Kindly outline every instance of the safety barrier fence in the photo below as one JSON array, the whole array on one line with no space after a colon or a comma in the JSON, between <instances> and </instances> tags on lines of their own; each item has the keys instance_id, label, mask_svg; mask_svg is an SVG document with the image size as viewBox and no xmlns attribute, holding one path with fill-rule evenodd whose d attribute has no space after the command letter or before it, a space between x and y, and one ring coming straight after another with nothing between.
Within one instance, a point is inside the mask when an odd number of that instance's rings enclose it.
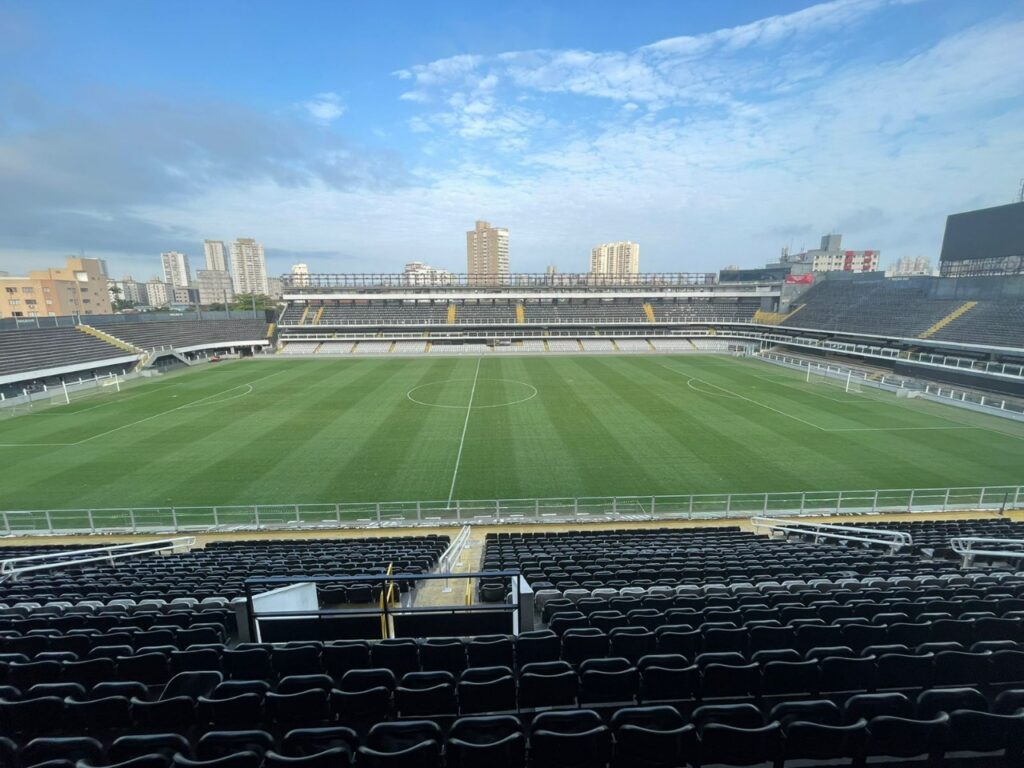
<instances>
[{"instance_id":1,"label":"safety barrier fence","mask_svg":"<svg viewBox=\"0 0 1024 768\"><path fill-rule=\"evenodd\" d=\"M832 362L819 362L780 353L764 351L757 357L767 362L836 380L841 384L847 382L851 376L859 386L895 392L899 395L909 395L1014 420L1024 420L1024 402L984 393L893 374L883 374L842 365Z\"/></svg>"},{"instance_id":2,"label":"safety barrier fence","mask_svg":"<svg viewBox=\"0 0 1024 768\"><path fill-rule=\"evenodd\" d=\"M1024 506L1024 485L1002 486L824 491L715 493L710 494L433 501L401 501L325 504L279 504L20 510L0 511L0 535L83 533L134 533L309 529L326 528L459 527L468 524L518 524L740 519L756 516L817 516L1011 509Z\"/></svg>"}]
</instances>

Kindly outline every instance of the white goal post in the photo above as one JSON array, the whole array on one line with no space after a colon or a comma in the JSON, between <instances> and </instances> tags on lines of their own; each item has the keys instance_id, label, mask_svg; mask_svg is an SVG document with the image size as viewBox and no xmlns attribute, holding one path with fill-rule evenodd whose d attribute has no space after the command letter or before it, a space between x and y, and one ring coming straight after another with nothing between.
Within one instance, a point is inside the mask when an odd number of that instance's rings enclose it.
<instances>
[{"instance_id":1,"label":"white goal post","mask_svg":"<svg viewBox=\"0 0 1024 768\"><path fill-rule=\"evenodd\" d=\"M863 392L862 386L865 375L849 369L834 368L829 366L808 366L807 371L806 382L810 384L827 384L842 387L847 393L859 393Z\"/></svg>"}]
</instances>

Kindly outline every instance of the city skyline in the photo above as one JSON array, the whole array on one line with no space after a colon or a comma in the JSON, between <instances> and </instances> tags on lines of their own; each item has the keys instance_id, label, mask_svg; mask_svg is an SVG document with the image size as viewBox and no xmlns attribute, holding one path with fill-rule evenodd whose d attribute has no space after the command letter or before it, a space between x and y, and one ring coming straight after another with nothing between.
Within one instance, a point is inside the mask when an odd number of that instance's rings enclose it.
<instances>
[{"instance_id":1,"label":"city skyline","mask_svg":"<svg viewBox=\"0 0 1024 768\"><path fill-rule=\"evenodd\" d=\"M818 3L777 0L692 5L653 0L624 18L610 2L539 4L529 10L452 2L386 14L380 8L312 3L303 14L279 5L253 9L231 1L188 8L78 5L43 0L9 3L0 24L5 42L0 62L0 271L25 272L73 254L106 259L117 274L149 273L150 254L179 251L201 264L203 239L227 232L250 232L265 244L269 275L287 274L291 262L308 263L311 271L400 271L415 243L417 259L458 272L466 221L480 214L516 232L515 270L541 272L548 263L584 265L591 244L628 236L644 244L644 268L651 271L711 271L731 262L753 267L772 259L781 247L812 248L819 232L837 230L878 246L891 260L922 256L936 261L946 214L1013 200L1021 172L1011 161L1023 152L1024 72L1014 64L1024 27L1024 7L1012 0L970 5L949 0L836 0ZM183 38L221 50L215 65L161 54ZM366 46L371 38L394 40L390 46Z\"/></svg>"}]
</instances>

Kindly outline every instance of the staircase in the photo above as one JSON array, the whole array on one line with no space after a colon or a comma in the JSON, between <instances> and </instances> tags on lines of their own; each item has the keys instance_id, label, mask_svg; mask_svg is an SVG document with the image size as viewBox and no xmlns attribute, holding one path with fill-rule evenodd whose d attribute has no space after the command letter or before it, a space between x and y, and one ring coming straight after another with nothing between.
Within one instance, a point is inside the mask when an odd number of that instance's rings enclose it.
<instances>
[{"instance_id":1,"label":"staircase","mask_svg":"<svg viewBox=\"0 0 1024 768\"><path fill-rule=\"evenodd\" d=\"M524 307L522 303L517 303L515 308L516 324L525 324L525 311Z\"/></svg>"},{"instance_id":2,"label":"staircase","mask_svg":"<svg viewBox=\"0 0 1024 768\"><path fill-rule=\"evenodd\" d=\"M928 338L944 328L952 322L966 313L977 305L978 301L967 301L927 329L923 333L919 334L918 338Z\"/></svg>"},{"instance_id":3,"label":"staircase","mask_svg":"<svg viewBox=\"0 0 1024 768\"><path fill-rule=\"evenodd\" d=\"M802 303L788 313L767 312L759 309L755 311L753 318L753 322L765 325L779 325L790 318L802 309L806 305Z\"/></svg>"},{"instance_id":4,"label":"staircase","mask_svg":"<svg viewBox=\"0 0 1024 768\"><path fill-rule=\"evenodd\" d=\"M306 305L301 316L299 321L299 325L303 325L306 324L306 319L308 315L310 307Z\"/></svg>"},{"instance_id":5,"label":"staircase","mask_svg":"<svg viewBox=\"0 0 1024 768\"><path fill-rule=\"evenodd\" d=\"M447 324L455 324L456 322L457 309L455 303L448 304L447 313Z\"/></svg>"},{"instance_id":6,"label":"staircase","mask_svg":"<svg viewBox=\"0 0 1024 768\"><path fill-rule=\"evenodd\" d=\"M325 308L324 306L320 306L316 313L314 318L311 324L317 325L320 323L322 316L324 312Z\"/></svg>"},{"instance_id":7,"label":"staircase","mask_svg":"<svg viewBox=\"0 0 1024 768\"><path fill-rule=\"evenodd\" d=\"M76 326L77 330L92 336L132 354L140 354L143 350L128 343L106 332L89 325L83 324Z\"/></svg>"},{"instance_id":8,"label":"staircase","mask_svg":"<svg viewBox=\"0 0 1024 768\"><path fill-rule=\"evenodd\" d=\"M643 311L649 323L655 323L656 321L654 310L652 305L648 302L643 302Z\"/></svg>"}]
</instances>

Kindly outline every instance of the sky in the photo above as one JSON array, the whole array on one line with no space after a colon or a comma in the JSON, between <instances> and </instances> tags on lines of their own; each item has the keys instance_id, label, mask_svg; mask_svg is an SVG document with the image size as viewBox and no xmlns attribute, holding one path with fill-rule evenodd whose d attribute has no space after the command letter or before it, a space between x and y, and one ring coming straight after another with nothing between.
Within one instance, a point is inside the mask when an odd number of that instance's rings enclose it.
<instances>
[{"instance_id":1,"label":"sky","mask_svg":"<svg viewBox=\"0 0 1024 768\"><path fill-rule=\"evenodd\" d=\"M592 245L630 239L641 244L641 271L713 271L727 265L757 266L776 259L782 247L816 247L822 234L841 231L845 248L881 249L883 265L905 255L937 258L946 214L1013 201L1024 171L1024 0L836 0L816 4L791 0L650 0L629 4L600 0L500 3L460 2L199 2L0 0L0 269L17 274L80 254L107 259L113 277L158 275L160 252L180 249L201 269L203 238L255 237L266 246L271 275L305 261L313 272L398 271L410 259L464 272L466 232L478 218L509 228L512 271L586 271Z\"/></svg>"}]
</instances>

